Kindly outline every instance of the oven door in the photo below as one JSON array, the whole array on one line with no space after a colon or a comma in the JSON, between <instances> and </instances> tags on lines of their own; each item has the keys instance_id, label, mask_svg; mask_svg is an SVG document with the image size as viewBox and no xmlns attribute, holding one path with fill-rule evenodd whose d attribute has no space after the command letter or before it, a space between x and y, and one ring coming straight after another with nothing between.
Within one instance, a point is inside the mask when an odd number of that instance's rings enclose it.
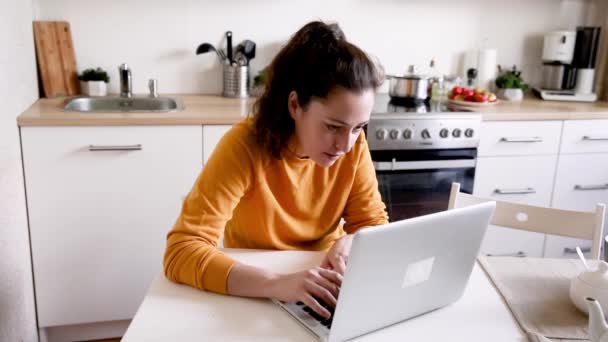
<instances>
[{"instance_id":1,"label":"oven door","mask_svg":"<svg viewBox=\"0 0 608 342\"><path fill-rule=\"evenodd\" d=\"M428 214L446 210L448 206L451 184L457 181L461 186L461 191L472 194L475 172L476 150L467 149L455 151L413 151L409 153L400 152L389 160L385 157L380 160L372 155L382 198L387 207L390 222Z\"/></svg>"}]
</instances>

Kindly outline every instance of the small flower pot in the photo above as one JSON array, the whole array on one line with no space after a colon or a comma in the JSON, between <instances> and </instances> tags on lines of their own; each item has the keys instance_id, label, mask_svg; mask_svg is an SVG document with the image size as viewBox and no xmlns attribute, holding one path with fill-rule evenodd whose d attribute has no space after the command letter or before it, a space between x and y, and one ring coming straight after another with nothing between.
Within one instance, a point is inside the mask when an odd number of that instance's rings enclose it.
<instances>
[{"instance_id":1,"label":"small flower pot","mask_svg":"<svg viewBox=\"0 0 608 342\"><path fill-rule=\"evenodd\" d=\"M106 96L107 94L107 84L103 81L80 81L81 89L82 94L89 96Z\"/></svg>"},{"instance_id":2,"label":"small flower pot","mask_svg":"<svg viewBox=\"0 0 608 342\"><path fill-rule=\"evenodd\" d=\"M499 99L500 99L513 102L518 102L523 100L523 93L522 89L512 88L501 88L497 90L496 94Z\"/></svg>"}]
</instances>

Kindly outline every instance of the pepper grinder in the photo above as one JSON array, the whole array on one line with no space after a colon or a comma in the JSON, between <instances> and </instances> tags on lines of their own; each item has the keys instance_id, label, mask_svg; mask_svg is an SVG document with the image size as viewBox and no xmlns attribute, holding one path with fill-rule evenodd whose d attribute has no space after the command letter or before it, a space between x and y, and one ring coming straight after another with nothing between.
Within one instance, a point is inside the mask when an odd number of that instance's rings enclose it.
<instances>
[{"instance_id":1,"label":"pepper grinder","mask_svg":"<svg viewBox=\"0 0 608 342\"><path fill-rule=\"evenodd\" d=\"M476 87L475 86L475 84L478 73L477 69L473 68L469 68L467 71L467 87L472 88Z\"/></svg>"}]
</instances>

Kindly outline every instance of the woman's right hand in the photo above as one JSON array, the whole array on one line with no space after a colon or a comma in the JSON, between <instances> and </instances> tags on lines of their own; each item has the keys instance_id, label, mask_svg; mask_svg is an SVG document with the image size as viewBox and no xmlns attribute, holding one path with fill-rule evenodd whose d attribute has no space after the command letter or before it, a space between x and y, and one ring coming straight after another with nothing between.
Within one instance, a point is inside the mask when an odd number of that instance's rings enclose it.
<instances>
[{"instance_id":1,"label":"woman's right hand","mask_svg":"<svg viewBox=\"0 0 608 342\"><path fill-rule=\"evenodd\" d=\"M335 307L342 281L342 275L335 271L319 267L315 267L307 270L295 273L279 275L272 283L271 288L271 296L276 299L286 302L302 302L320 315L326 318L330 318L330 312L321 305L315 298L319 298L329 305Z\"/></svg>"}]
</instances>

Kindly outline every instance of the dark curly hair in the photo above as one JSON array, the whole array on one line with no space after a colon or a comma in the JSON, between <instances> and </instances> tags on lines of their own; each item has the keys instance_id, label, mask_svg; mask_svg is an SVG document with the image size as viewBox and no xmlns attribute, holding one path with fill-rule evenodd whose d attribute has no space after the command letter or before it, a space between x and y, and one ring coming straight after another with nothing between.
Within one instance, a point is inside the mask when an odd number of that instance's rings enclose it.
<instances>
[{"instance_id":1,"label":"dark curly hair","mask_svg":"<svg viewBox=\"0 0 608 342\"><path fill-rule=\"evenodd\" d=\"M334 88L339 86L358 93L370 89L374 90L382 83L384 76L381 68L374 63L364 51L347 41L343 32L337 24L328 24L318 21L314 21L307 24L300 29L279 52L266 70L265 91L254 104L253 111L254 127L256 139L261 146L275 157L280 159L282 152L295 129L295 123L288 111L288 95L295 90L300 107L306 108L313 97L325 99Z\"/></svg>"}]
</instances>

